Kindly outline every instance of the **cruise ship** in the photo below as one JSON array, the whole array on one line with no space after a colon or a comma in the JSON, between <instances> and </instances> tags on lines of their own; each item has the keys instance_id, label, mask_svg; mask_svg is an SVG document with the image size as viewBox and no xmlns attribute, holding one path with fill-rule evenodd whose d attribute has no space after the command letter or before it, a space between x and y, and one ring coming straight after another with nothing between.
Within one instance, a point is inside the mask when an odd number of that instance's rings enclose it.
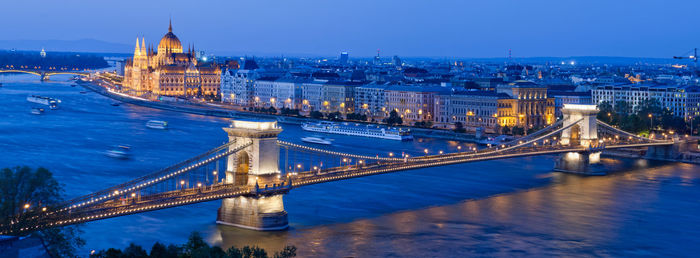
<instances>
[{"instance_id":1,"label":"cruise ship","mask_svg":"<svg viewBox=\"0 0 700 258\"><path fill-rule=\"evenodd\" d=\"M406 130L398 128L387 128L374 125L364 125L344 123L336 123L324 121L316 123L311 123L307 122L302 124L302 129L306 131L337 134L356 136L360 136L376 138L396 140L412 140L413 138L409 130Z\"/></svg>"},{"instance_id":2,"label":"cruise ship","mask_svg":"<svg viewBox=\"0 0 700 258\"><path fill-rule=\"evenodd\" d=\"M52 98L39 96L37 95L32 95L27 97L27 101L34 103L46 105L56 105L61 102L60 100Z\"/></svg>"}]
</instances>

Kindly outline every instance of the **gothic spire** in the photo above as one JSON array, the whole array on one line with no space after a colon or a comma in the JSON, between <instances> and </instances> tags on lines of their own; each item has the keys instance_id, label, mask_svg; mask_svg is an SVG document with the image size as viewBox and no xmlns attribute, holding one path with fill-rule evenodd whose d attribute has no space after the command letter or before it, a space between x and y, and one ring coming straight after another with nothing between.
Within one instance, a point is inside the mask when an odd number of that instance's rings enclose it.
<instances>
[{"instance_id":1,"label":"gothic spire","mask_svg":"<svg viewBox=\"0 0 700 258\"><path fill-rule=\"evenodd\" d=\"M146 38L142 37L141 48L144 54L148 51L147 50L145 43L145 39Z\"/></svg>"},{"instance_id":2,"label":"gothic spire","mask_svg":"<svg viewBox=\"0 0 700 258\"><path fill-rule=\"evenodd\" d=\"M172 32L172 23L170 18L169 23L169 27L168 31L171 32Z\"/></svg>"},{"instance_id":3,"label":"gothic spire","mask_svg":"<svg viewBox=\"0 0 700 258\"><path fill-rule=\"evenodd\" d=\"M136 40L135 53L134 51L135 55L139 55L141 51L139 44L139 40L137 36Z\"/></svg>"}]
</instances>

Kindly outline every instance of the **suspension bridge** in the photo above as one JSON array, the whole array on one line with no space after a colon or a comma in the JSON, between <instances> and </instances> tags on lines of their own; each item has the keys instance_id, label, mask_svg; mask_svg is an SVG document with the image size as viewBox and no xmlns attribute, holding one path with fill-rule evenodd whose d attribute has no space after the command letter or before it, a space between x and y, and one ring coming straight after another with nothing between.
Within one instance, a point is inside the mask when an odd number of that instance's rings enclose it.
<instances>
[{"instance_id":1,"label":"suspension bridge","mask_svg":"<svg viewBox=\"0 0 700 258\"><path fill-rule=\"evenodd\" d=\"M20 73L33 74L39 76L41 81L45 81L49 80L51 75L70 75L85 76L89 75L89 72L83 71L71 70L51 69L47 70L41 69L15 69L10 68L6 69L0 69L0 73Z\"/></svg>"},{"instance_id":2,"label":"suspension bridge","mask_svg":"<svg viewBox=\"0 0 700 258\"><path fill-rule=\"evenodd\" d=\"M56 206L35 208L19 214L8 224L0 226L0 234L20 234L35 230L76 224L139 213L216 200L223 200L217 215L217 223L256 230L280 230L288 227L287 213L284 208L282 196L295 188L328 182L416 169L474 162L540 155L560 154L555 165L555 170L587 174L589 165L598 162L601 151L628 148L647 148L647 158L670 160L679 153L684 142L679 140L659 140L642 137L626 132L595 119L597 112L595 105L568 105L563 109L564 117L548 127L516 140L478 150L476 148L457 152L412 157L406 154L399 157L346 153L278 140L277 135L282 132L276 121L233 120L230 126L222 129L228 134L228 142L199 155L128 182L69 200ZM290 155L300 157L289 159Z\"/></svg>"}]
</instances>

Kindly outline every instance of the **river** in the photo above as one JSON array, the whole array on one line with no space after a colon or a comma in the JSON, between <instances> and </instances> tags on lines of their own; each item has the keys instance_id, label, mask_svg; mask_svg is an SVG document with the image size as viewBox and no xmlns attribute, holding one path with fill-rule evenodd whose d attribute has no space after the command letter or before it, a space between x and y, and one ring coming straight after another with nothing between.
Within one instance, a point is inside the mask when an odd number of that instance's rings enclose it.
<instances>
[{"instance_id":1,"label":"river","mask_svg":"<svg viewBox=\"0 0 700 258\"><path fill-rule=\"evenodd\" d=\"M295 245L301 257L386 256L410 257L423 256L455 257L462 256L693 256L700 252L700 187L699 166L677 163L649 163L642 160L622 160L602 159L605 167L615 172L608 176L586 177L552 172L555 156L539 156L423 169L335 182L295 189L283 198L289 216L290 230L278 232L257 232L216 225L215 220L220 201L216 201L87 223L82 226L87 243L83 253L112 247L123 248L133 241L148 249L156 241L179 244L185 242L190 232L199 230L209 243L224 248L256 244L273 252L288 244ZM67 198L79 196L129 180L203 152L226 141L226 133L220 128L228 125L227 119L163 111L130 105L110 106L114 101L92 92L81 94L82 88L70 86L67 77L53 76L49 82L39 82L38 77L30 75L0 76L0 148L0 167L23 165L48 167L65 187ZM402 142L333 135L334 149L346 152L381 154L407 152L414 156L421 155L423 149L453 151L460 145L466 147L469 143L419 138L411 142ZM48 110L39 116L28 113L32 105L24 99L31 94L54 97L63 100L60 110ZM117 160L106 157L103 152L116 144L130 144L135 156L129 160ZM298 126L284 124L280 139L296 142L305 134ZM170 130L151 130L143 125L150 119L166 120L170 125Z\"/></svg>"}]
</instances>

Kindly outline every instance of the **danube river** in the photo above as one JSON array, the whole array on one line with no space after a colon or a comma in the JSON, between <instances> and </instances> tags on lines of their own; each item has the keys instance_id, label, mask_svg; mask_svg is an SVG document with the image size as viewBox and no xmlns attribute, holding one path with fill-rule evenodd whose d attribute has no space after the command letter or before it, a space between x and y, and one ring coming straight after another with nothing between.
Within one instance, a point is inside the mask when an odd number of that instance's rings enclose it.
<instances>
[{"instance_id":1,"label":"danube river","mask_svg":"<svg viewBox=\"0 0 700 258\"><path fill-rule=\"evenodd\" d=\"M273 252L287 244L296 245L301 257L448 256L663 256L675 255L692 256L700 252L700 167L686 164L648 164L644 161L604 159L605 166L618 171L610 175L599 177L584 177L551 172L554 156L541 156L440 167L367 177L299 188L284 197L285 207L289 214L291 230L278 232L257 232L216 225L214 221L220 202L216 201L87 223L82 226L87 243L83 252L114 247L125 248L131 241L149 248L156 241L179 244L185 242L190 232L199 230L209 243L224 247L256 244ZM0 102L0 167L21 165L42 166L50 169L64 186L68 197L82 195L129 180L203 152L226 141L226 134L220 129L228 124L227 119L200 116L157 110L130 105L111 106L112 100L91 92L81 94L82 88L70 86L65 77L53 76L54 81L41 83L34 75L1 76ZM348 152L380 154L405 152L419 156L426 147L432 152L449 151L469 144L433 139L417 139L413 143L340 136L330 136L335 139L333 149ZM60 98L63 102L60 110L48 110L42 115L29 114L32 105L24 99L31 94ZM117 160L106 157L103 152L116 144L130 144L135 156L129 160ZM306 134L297 126L284 124L280 139L296 142ZM168 130L151 130L143 125L150 119L166 120L172 127Z\"/></svg>"}]
</instances>

